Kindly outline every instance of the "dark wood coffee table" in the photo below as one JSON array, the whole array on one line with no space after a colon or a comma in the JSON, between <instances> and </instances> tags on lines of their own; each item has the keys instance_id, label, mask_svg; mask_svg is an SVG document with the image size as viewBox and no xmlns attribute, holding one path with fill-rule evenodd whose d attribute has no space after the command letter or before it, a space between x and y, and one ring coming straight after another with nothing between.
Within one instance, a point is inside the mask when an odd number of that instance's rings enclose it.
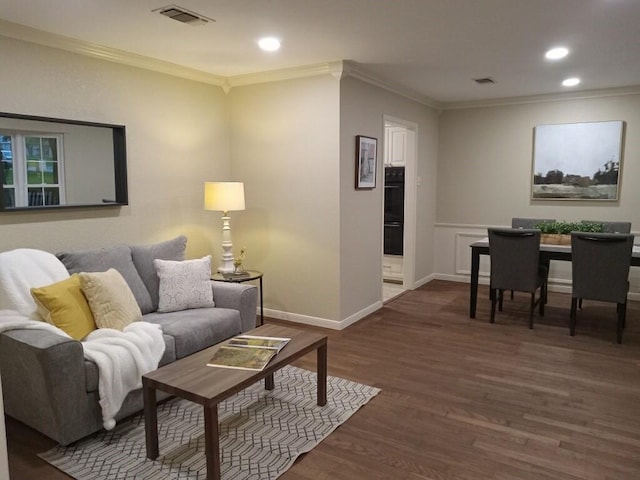
<instances>
[{"instance_id":1,"label":"dark wood coffee table","mask_svg":"<svg viewBox=\"0 0 640 480\"><path fill-rule=\"evenodd\" d=\"M274 389L274 372L312 351L317 349L317 405L324 406L327 400L327 336L316 332L309 332L276 325L265 325L245 333L256 335L283 337L291 338L290 342L276 355L262 371L254 371L213 367L205 365L220 345L208 348L160 368L142 377L144 402L145 430L147 457L155 460L159 455L157 424L156 390L160 390L204 406L205 448L208 480L220 480L220 462L218 416L217 406L220 402L264 378L266 390Z\"/></svg>"}]
</instances>

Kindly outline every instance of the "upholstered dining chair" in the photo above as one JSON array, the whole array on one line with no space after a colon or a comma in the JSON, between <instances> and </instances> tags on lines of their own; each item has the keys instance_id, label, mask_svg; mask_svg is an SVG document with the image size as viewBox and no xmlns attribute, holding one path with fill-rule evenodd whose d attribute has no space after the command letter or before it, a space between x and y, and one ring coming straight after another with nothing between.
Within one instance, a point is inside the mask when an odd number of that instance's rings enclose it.
<instances>
[{"instance_id":1,"label":"upholstered dining chair","mask_svg":"<svg viewBox=\"0 0 640 480\"><path fill-rule=\"evenodd\" d=\"M594 220L582 220L582 222L587 222L599 224L603 224L603 233L614 233L629 234L631 230L631 222L604 221ZM578 308L581 309L583 304L582 300L583 299L579 298Z\"/></svg>"},{"instance_id":2,"label":"upholstered dining chair","mask_svg":"<svg viewBox=\"0 0 640 480\"><path fill-rule=\"evenodd\" d=\"M496 306L499 302L502 311L502 298L504 290L521 291L531 293L529 317L529 328L533 328L533 315L536 305L538 305L540 315L544 315L544 309L548 271L544 266L539 264L540 238L540 230L534 229L506 228L488 228L490 260L490 285L491 313L490 322L494 324ZM540 288L540 296L536 301L536 292Z\"/></svg>"},{"instance_id":3,"label":"upholstered dining chair","mask_svg":"<svg viewBox=\"0 0 640 480\"><path fill-rule=\"evenodd\" d=\"M629 283L628 279L632 253L634 235L628 234L572 232L572 300L570 318L570 335L574 337L577 317L577 303L583 299L617 303L617 342L621 344L623 331L625 324L627 295L629 288Z\"/></svg>"},{"instance_id":4,"label":"upholstered dining chair","mask_svg":"<svg viewBox=\"0 0 640 480\"><path fill-rule=\"evenodd\" d=\"M535 229L537 224L544 223L554 223L557 219L547 219L531 218L513 217L511 223L511 228L530 229ZM545 266L549 271L550 265L550 260L547 258L541 258L540 261L541 265ZM514 297L514 293L512 290L510 293L511 301Z\"/></svg>"},{"instance_id":5,"label":"upholstered dining chair","mask_svg":"<svg viewBox=\"0 0 640 480\"><path fill-rule=\"evenodd\" d=\"M583 222L587 222L599 224L603 224L603 233L616 233L629 234L631 230L631 222L604 221L592 220L583 220Z\"/></svg>"}]
</instances>

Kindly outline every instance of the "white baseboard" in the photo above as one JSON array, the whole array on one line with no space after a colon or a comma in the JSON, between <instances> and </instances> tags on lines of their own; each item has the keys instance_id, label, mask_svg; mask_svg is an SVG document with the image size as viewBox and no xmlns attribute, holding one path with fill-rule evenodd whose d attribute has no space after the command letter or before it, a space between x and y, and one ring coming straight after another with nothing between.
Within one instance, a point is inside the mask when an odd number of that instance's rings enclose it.
<instances>
[{"instance_id":1,"label":"white baseboard","mask_svg":"<svg viewBox=\"0 0 640 480\"><path fill-rule=\"evenodd\" d=\"M412 289L415 289L420 287L434 280L438 279L438 278L437 274L431 274L427 276L416 280Z\"/></svg>"},{"instance_id":2,"label":"white baseboard","mask_svg":"<svg viewBox=\"0 0 640 480\"><path fill-rule=\"evenodd\" d=\"M340 330L344 329L383 307L383 301L378 301L373 304L340 321L270 309L265 308L264 311L265 316L294 323L320 327L336 330ZM454 275L450 274L434 273L416 281L414 285L414 289L422 286L434 280L442 280L463 283L470 283L470 279L468 275ZM571 283L564 279L550 279L549 291L560 293L571 293ZM636 293L630 292L627 299L636 301L640 300L640 293ZM486 277L479 277L479 285L488 285L490 280Z\"/></svg>"},{"instance_id":3,"label":"white baseboard","mask_svg":"<svg viewBox=\"0 0 640 480\"><path fill-rule=\"evenodd\" d=\"M341 330L355 323L359 320L383 307L383 302L379 301L340 321L333 320L281 311L264 308L265 316L290 322L326 328L337 330Z\"/></svg>"}]
</instances>

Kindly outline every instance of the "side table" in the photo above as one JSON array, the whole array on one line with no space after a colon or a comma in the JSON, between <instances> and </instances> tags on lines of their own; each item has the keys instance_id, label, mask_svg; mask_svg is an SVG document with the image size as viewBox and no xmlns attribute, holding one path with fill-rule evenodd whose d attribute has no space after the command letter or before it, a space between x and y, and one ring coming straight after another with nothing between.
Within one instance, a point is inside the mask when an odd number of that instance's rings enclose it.
<instances>
[{"instance_id":1,"label":"side table","mask_svg":"<svg viewBox=\"0 0 640 480\"><path fill-rule=\"evenodd\" d=\"M255 270L246 270L247 275L242 276L228 275L218 272L212 274L211 279L216 281L220 281L234 283L242 283L254 280L259 280L260 308L260 325L264 325L263 308L263 273Z\"/></svg>"}]
</instances>

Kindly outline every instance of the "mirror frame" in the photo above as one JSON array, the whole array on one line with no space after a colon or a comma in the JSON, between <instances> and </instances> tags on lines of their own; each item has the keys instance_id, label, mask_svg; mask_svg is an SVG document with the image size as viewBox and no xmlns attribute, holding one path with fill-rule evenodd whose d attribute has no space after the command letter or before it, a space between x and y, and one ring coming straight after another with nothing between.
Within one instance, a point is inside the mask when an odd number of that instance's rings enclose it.
<instances>
[{"instance_id":1,"label":"mirror frame","mask_svg":"<svg viewBox=\"0 0 640 480\"><path fill-rule=\"evenodd\" d=\"M55 205L44 206L10 207L5 209L4 202L4 186L2 181L0 181L0 212L20 212L67 209L78 208L88 208L118 207L128 205L127 165L126 152L126 127L122 125L109 124L76 120L66 119L0 112L0 117L24 120L77 125L82 126L105 128L112 129L113 145L113 155L115 194L115 201L91 204Z\"/></svg>"}]
</instances>

